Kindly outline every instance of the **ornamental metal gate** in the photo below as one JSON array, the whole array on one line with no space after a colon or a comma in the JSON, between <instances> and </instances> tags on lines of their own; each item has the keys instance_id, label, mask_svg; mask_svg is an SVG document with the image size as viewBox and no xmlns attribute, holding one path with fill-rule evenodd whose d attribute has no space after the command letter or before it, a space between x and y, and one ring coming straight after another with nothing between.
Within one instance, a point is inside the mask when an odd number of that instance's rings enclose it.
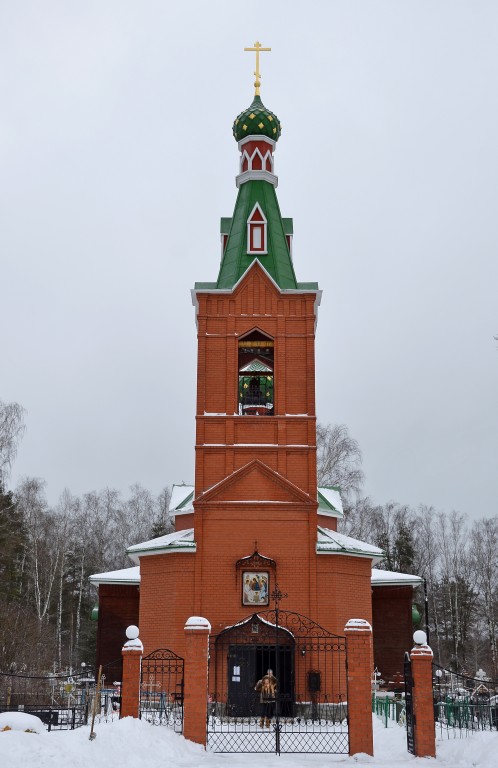
<instances>
[{"instance_id":1,"label":"ornamental metal gate","mask_svg":"<svg viewBox=\"0 0 498 768\"><path fill-rule=\"evenodd\" d=\"M184 660L168 649L159 649L142 658L140 696L140 718L146 720L154 725L165 725L179 733L183 732L184 673Z\"/></svg>"},{"instance_id":2,"label":"ornamental metal gate","mask_svg":"<svg viewBox=\"0 0 498 768\"><path fill-rule=\"evenodd\" d=\"M347 754L349 750L347 711L346 645L344 637L333 635L310 619L293 612L269 610L256 613L210 639L209 686L207 737L210 749L217 752L331 753ZM263 695L255 686L269 672L277 680L274 700L264 701Z\"/></svg>"}]
</instances>

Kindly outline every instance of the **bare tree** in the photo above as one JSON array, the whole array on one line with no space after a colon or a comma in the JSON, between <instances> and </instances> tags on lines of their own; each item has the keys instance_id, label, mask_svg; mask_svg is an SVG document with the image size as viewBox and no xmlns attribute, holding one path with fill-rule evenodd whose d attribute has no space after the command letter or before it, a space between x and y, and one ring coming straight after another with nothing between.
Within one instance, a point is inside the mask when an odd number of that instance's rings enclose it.
<instances>
[{"instance_id":1,"label":"bare tree","mask_svg":"<svg viewBox=\"0 0 498 768\"><path fill-rule=\"evenodd\" d=\"M171 491L169 487L164 487L157 497L156 502L157 511L152 533L154 537L161 536L173 532L174 528L174 521L171 516L169 509L171 497Z\"/></svg>"},{"instance_id":2,"label":"bare tree","mask_svg":"<svg viewBox=\"0 0 498 768\"><path fill-rule=\"evenodd\" d=\"M361 468L362 457L358 442L350 436L346 425L342 424L336 425L325 425L317 424L317 477L319 486L340 486L342 496L346 506L352 503L354 499L359 497L364 479L364 474Z\"/></svg>"},{"instance_id":3,"label":"bare tree","mask_svg":"<svg viewBox=\"0 0 498 768\"><path fill-rule=\"evenodd\" d=\"M371 538L373 529L375 524L375 516L377 507L374 505L369 497L359 497L346 507L343 520L340 523L340 531L345 534L361 540L368 540Z\"/></svg>"},{"instance_id":4,"label":"bare tree","mask_svg":"<svg viewBox=\"0 0 498 768\"><path fill-rule=\"evenodd\" d=\"M0 400L0 483L2 483L2 478L7 476L9 472L17 451L18 443L25 429L24 420L24 409L18 403L6 403Z\"/></svg>"},{"instance_id":5,"label":"bare tree","mask_svg":"<svg viewBox=\"0 0 498 768\"><path fill-rule=\"evenodd\" d=\"M61 531L48 507L45 496L45 482L39 478L25 478L19 482L15 492L15 503L22 515L26 536L26 543L24 557L25 591L34 606L39 623L48 621L55 580L59 569L63 546L63 531Z\"/></svg>"},{"instance_id":6,"label":"bare tree","mask_svg":"<svg viewBox=\"0 0 498 768\"><path fill-rule=\"evenodd\" d=\"M498 673L498 645L497 641L498 621L498 574L497 570L498 534L498 517L488 519L484 518L474 523L472 534L472 550L473 568L476 574L479 591L479 605L485 627L485 631L487 638L489 658L492 665L492 676L496 677Z\"/></svg>"},{"instance_id":7,"label":"bare tree","mask_svg":"<svg viewBox=\"0 0 498 768\"><path fill-rule=\"evenodd\" d=\"M466 663L468 655L467 642L475 608L475 576L468 550L468 539L465 516L453 510L449 515L438 513L438 542L441 554L440 580L436 587L442 607L440 613L448 647L454 668L459 671Z\"/></svg>"}]
</instances>

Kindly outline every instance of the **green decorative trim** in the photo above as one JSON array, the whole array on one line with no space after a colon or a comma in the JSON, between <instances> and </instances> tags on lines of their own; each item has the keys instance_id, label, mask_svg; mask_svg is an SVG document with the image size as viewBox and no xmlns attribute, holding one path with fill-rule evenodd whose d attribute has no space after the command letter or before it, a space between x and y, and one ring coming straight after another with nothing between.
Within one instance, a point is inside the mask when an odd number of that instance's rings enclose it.
<instances>
[{"instance_id":1,"label":"green decorative trim","mask_svg":"<svg viewBox=\"0 0 498 768\"><path fill-rule=\"evenodd\" d=\"M175 508L175 512L180 510L182 509L189 503L193 500L194 495L194 491L193 491L176 507Z\"/></svg>"}]
</instances>

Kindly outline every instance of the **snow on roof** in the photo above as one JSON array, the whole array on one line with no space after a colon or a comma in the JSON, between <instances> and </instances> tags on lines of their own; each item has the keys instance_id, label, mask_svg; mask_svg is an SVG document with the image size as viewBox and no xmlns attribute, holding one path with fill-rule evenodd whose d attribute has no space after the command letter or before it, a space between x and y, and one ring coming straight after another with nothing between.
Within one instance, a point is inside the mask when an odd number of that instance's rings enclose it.
<instances>
[{"instance_id":1,"label":"snow on roof","mask_svg":"<svg viewBox=\"0 0 498 768\"><path fill-rule=\"evenodd\" d=\"M276 628L277 625L262 617L260 614L256 613L249 616L234 624L224 627L219 634L226 633L235 628L243 626L253 621L255 617L262 623L266 624L272 628ZM279 625L279 630L286 632L294 638L294 634L288 629Z\"/></svg>"},{"instance_id":2,"label":"snow on roof","mask_svg":"<svg viewBox=\"0 0 498 768\"><path fill-rule=\"evenodd\" d=\"M172 487L169 509L170 514L174 516L193 512L194 486L184 484L180 485L174 484ZM334 517L343 517L343 507L339 486L332 486L330 487L319 487L318 492L319 512ZM253 448L255 444L247 444Z\"/></svg>"},{"instance_id":3,"label":"snow on roof","mask_svg":"<svg viewBox=\"0 0 498 768\"><path fill-rule=\"evenodd\" d=\"M91 575L89 578L90 582L95 585L104 584L140 584L140 570L139 566L133 566L128 568Z\"/></svg>"},{"instance_id":4,"label":"snow on roof","mask_svg":"<svg viewBox=\"0 0 498 768\"><path fill-rule=\"evenodd\" d=\"M417 586L423 582L423 578L415 575L382 570L373 568L372 571L372 586L407 585Z\"/></svg>"},{"instance_id":5,"label":"snow on roof","mask_svg":"<svg viewBox=\"0 0 498 768\"><path fill-rule=\"evenodd\" d=\"M382 560L384 554L383 550L375 546L359 540L346 536L335 531L318 526L318 535L316 547L317 554L337 554L361 557L369 557L375 562Z\"/></svg>"},{"instance_id":6,"label":"snow on roof","mask_svg":"<svg viewBox=\"0 0 498 768\"><path fill-rule=\"evenodd\" d=\"M135 563L139 563L139 555L143 556L157 554L162 554L173 551L187 551L196 552L196 543L194 540L194 529L190 528L155 538L132 546L127 548L126 552Z\"/></svg>"},{"instance_id":7,"label":"snow on roof","mask_svg":"<svg viewBox=\"0 0 498 768\"><path fill-rule=\"evenodd\" d=\"M319 513L323 513L338 517L343 517L343 507L339 486L332 486L330 487L319 487L318 490ZM325 500L326 504L323 504L321 497ZM338 514L331 515L331 511ZM329 507L333 508L330 511Z\"/></svg>"},{"instance_id":8,"label":"snow on roof","mask_svg":"<svg viewBox=\"0 0 498 768\"><path fill-rule=\"evenodd\" d=\"M358 545L362 547L362 552L366 554L370 550L380 550L367 544L326 529L318 528L318 535L317 552L333 551L337 552L340 542L345 543L347 548L353 541L355 545L354 552L348 551L343 551L344 554L354 554L359 552ZM140 584L140 565L123 569L90 575L89 579L91 583L97 586L101 584L125 584L136 585ZM423 582L423 578L416 575L383 570L372 568L371 582L373 586L417 586ZM193 543L193 528L189 530L161 537L135 546L136 547L145 547L145 545L154 544L154 549L164 548L165 540L169 540L165 547L173 548L174 544L179 544L180 534L189 533L185 538L182 547L188 546L190 540ZM328 542L332 542L331 534L335 540L335 547L333 550ZM177 546L176 551L181 547Z\"/></svg>"},{"instance_id":9,"label":"snow on roof","mask_svg":"<svg viewBox=\"0 0 498 768\"><path fill-rule=\"evenodd\" d=\"M169 511L171 513L184 513L193 511L193 504L192 506L194 491L194 486L186 485L178 485L174 484L172 487L172 491L170 500Z\"/></svg>"}]
</instances>

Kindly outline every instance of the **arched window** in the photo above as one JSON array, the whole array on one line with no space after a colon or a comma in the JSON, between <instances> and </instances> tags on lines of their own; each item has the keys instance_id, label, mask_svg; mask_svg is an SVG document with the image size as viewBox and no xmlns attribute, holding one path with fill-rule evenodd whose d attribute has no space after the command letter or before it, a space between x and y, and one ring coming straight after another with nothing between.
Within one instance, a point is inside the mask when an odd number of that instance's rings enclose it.
<instances>
[{"instance_id":1,"label":"arched window","mask_svg":"<svg viewBox=\"0 0 498 768\"><path fill-rule=\"evenodd\" d=\"M274 411L274 341L260 332L254 331L238 341L238 398L240 415L273 415Z\"/></svg>"},{"instance_id":2,"label":"arched window","mask_svg":"<svg viewBox=\"0 0 498 768\"><path fill-rule=\"evenodd\" d=\"M249 254L267 254L267 221L258 203L256 204L253 209L249 217L247 224L247 245Z\"/></svg>"}]
</instances>

